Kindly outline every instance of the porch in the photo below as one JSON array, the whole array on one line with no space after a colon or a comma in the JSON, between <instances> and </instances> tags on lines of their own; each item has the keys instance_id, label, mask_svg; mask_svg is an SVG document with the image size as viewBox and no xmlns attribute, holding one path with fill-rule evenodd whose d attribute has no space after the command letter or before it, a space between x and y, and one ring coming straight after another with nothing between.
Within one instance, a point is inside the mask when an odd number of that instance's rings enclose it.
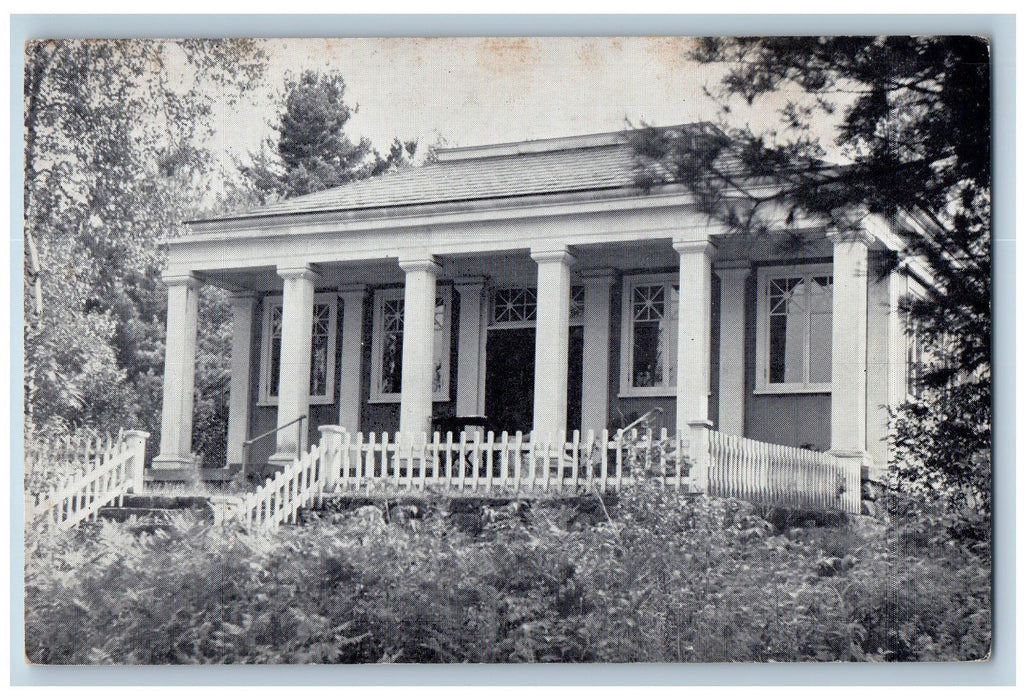
<instances>
[{"instance_id":1,"label":"porch","mask_svg":"<svg viewBox=\"0 0 1026 700\"><path fill-rule=\"evenodd\" d=\"M322 426L338 426L350 435L404 436L399 444L440 444L433 437L446 422L477 419L496 435L521 433L523 445L555 444L562 435L614 433L654 407L665 411L669 435L684 435L697 423L732 436L826 452L853 469L884 462L887 406L896 404L901 383L896 300L901 292L896 274L870 280L869 271L894 243L885 222L867 218L867 230L838 234L813 221L787 221L754 241L733 235L702 213L683 188L643 194L633 186L630 150L622 134L602 134L513 147L504 145L442 151L436 164L228 217L188 223L189 234L171 242L168 273L168 327L160 449L149 470L149 479L189 479L200 459L191 445L198 296L204 283L232 292L231 380L226 465L206 465L224 470L257 461L281 470L308 452ZM584 166L598 158L608 165L607 181L566 188L591 172ZM478 179L500 165L516 170L478 189Z\"/></svg>"}]
</instances>

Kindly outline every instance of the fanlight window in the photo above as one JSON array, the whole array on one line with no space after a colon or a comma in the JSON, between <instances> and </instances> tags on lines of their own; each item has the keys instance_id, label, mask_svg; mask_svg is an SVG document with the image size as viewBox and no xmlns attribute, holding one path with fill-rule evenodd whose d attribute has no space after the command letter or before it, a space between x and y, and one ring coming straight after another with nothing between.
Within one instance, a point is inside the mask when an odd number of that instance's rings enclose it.
<instances>
[{"instance_id":1,"label":"fanlight window","mask_svg":"<svg viewBox=\"0 0 1026 700\"><path fill-rule=\"evenodd\" d=\"M533 324L537 317L537 299L536 290L532 288L509 288L495 290L492 300L492 324L499 325Z\"/></svg>"},{"instance_id":2,"label":"fanlight window","mask_svg":"<svg viewBox=\"0 0 1026 700\"><path fill-rule=\"evenodd\" d=\"M491 326L496 327L531 327L537 322L537 294L535 288L515 287L498 289L493 292L491 302ZM571 326L583 324L584 306L584 286L572 286L571 291L569 317Z\"/></svg>"}]
</instances>

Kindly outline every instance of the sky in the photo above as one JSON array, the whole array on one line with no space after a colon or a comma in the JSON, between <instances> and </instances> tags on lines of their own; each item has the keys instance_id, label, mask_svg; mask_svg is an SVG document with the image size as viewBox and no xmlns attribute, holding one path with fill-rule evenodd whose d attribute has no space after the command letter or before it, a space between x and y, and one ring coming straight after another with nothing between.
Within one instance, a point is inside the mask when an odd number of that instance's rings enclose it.
<instances>
[{"instance_id":1,"label":"sky","mask_svg":"<svg viewBox=\"0 0 1026 700\"><path fill-rule=\"evenodd\" d=\"M269 96L282 87L286 75L308 69L339 72L347 82L346 102L359 108L345 129L351 138L368 137L379 150L386 150L394 137L417 140L423 149L440 142L450 146L466 146L610 131L623 129L626 121L663 125L717 119L717 103L703 91L713 86L724 67L694 63L685 57L692 40L686 37L562 38L282 39L260 41L270 58L263 84L244 105L219 110L215 137L224 152L243 156L272 134L269 123L274 120L278 104ZM776 122L775 104L752 109L739 108L730 115L735 124L764 128Z\"/></svg>"}]
</instances>

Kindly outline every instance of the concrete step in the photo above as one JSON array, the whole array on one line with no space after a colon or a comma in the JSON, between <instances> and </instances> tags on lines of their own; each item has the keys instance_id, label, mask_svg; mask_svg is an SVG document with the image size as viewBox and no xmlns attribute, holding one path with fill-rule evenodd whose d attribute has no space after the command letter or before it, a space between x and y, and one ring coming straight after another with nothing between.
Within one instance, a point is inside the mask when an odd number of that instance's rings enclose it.
<instances>
[{"instance_id":1,"label":"concrete step","mask_svg":"<svg viewBox=\"0 0 1026 700\"><path fill-rule=\"evenodd\" d=\"M213 511L208 508L201 509L126 507L109 506L99 509L98 518L120 522L128 521L133 517L140 521L146 521L158 523L166 523L171 521L175 516L184 512L190 512L205 521L213 521Z\"/></svg>"},{"instance_id":2,"label":"concrete step","mask_svg":"<svg viewBox=\"0 0 1026 700\"><path fill-rule=\"evenodd\" d=\"M185 508L200 509L205 509L209 507L210 496L204 495L164 494L151 492L136 494L125 494L121 499L121 506L128 508L153 509L181 509Z\"/></svg>"},{"instance_id":3,"label":"concrete step","mask_svg":"<svg viewBox=\"0 0 1026 700\"><path fill-rule=\"evenodd\" d=\"M135 518L141 529L152 531L153 527L164 525L171 521L176 514L189 513L206 522L217 523L236 518L242 503L240 497L232 495L213 495L205 496L158 494L126 494L121 501L98 510L97 517L122 523Z\"/></svg>"}]
</instances>

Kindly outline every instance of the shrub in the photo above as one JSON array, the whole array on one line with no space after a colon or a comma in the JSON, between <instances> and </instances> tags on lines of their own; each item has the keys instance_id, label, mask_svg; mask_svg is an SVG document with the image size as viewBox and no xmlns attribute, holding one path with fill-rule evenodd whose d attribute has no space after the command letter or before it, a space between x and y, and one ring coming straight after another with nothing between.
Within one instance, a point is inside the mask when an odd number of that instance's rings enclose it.
<instances>
[{"instance_id":1,"label":"shrub","mask_svg":"<svg viewBox=\"0 0 1026 700\"><path fill-rule=\"evenodd\" d=\"M798 528L778 533L745 502L677 494L652 485L641 485L599 503L597 518L580 518L582 508L538 502L482 512L483 528L460 528L444 505L401 522L387 520L375 507L311 517L306 524L263 539L182 516L149 535L122 524L103 523L63 535L29 534L26 556L26 652L34 663L259 663L625 661L953 660L985 658L990 644L989 551L936 533L922 513L896 525L859 517L838 528Z\"/></svg>"}]
</instances>

